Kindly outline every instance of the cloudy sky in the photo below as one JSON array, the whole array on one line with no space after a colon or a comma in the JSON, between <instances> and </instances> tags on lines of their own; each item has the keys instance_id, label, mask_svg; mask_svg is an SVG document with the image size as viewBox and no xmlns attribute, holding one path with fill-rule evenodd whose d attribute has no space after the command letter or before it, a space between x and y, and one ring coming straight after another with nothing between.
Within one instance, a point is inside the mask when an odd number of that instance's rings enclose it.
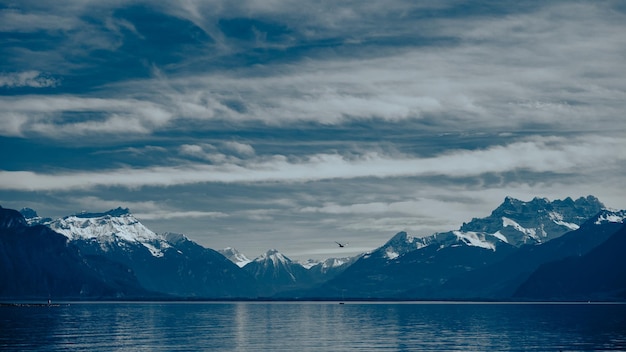
<instances>
[{"instance_id":1,"label":"cloudy sky","mask_svg":"<svg viewBox=\"0 0 626 352\"><path fill-rule=\"evenodd\" d=\"M400 230L419 236L458 228L465 221L488 215L508 195L527 201L536 196L557 199L594 194L609 207L626 209L626 4L621 1L419 1L185 0L177 1L4 0L0 2L0 206L12 208L32 207L45 217L59 217L84 210L95 212L126 206L154 232L180 232L210 248L234 247L253 258L274 247L293 259L324 258L351 255L378 247ZM333 241L350 242L340 250Z\"/></svg>"}]
</instances>

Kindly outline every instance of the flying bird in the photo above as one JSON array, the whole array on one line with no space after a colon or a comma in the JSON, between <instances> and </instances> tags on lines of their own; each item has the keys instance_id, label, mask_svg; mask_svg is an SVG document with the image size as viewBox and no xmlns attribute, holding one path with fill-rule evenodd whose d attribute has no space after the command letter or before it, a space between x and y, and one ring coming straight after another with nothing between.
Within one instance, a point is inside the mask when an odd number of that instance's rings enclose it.
<instances>
[{"instance_id":1,"label":"flying bird","mask_svg":"<svg viewBox=\"0 0 626 352\"><path fill-rule=\"evenodd\" d=\"M335 243L341 248L343 248L349 243L345 242L347 243L342 243L335 241Z\"/></svg>"}]
</instances>

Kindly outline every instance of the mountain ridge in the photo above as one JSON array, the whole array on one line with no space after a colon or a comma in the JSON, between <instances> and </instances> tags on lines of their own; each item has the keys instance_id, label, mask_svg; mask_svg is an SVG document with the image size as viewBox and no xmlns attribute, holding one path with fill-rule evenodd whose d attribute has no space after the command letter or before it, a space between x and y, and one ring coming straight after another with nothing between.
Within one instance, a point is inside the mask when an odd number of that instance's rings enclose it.
<instances>
[{"instance_id":1,"label":"mountain ridge","mask_svg":"<svg viewBox=\"0 0 626 352\"><path fill-rule=\"evenodd\" d=\"M223 256L212 249L202 247L182 234L169 233L158 234L147 228L126 208L119 207L105 212L83 212L49 221L46 225L67 238L69 242L79 247L81 251L93 256L101 256L130 267L135 273L140 283L147 289L173 296L186 297L211 298L256 297L256 289L252 278Z\"/></svg>"},{"instance_id":2,"label":"mountain ridge","mask_svg":"<svg viewBox=\"0 0 626 352\"><path fill-rule=\"evenodd\" d=\"M425 237L416 237L400 231L379 248L365 254L342 273L308 293L309 296L336 297L371 298L377 296L382 296L426 298L435 296L439 286L456 276L493 264L503 259L524 245L548 243L577 227L585 220L599 212L604 206L596 197L590 196L580 198L575 201L570 198L552 201L536 197L527 203L508 196L489 216L483 218L474 218L469 223L465 223L457 230L436 233Z\"/></svg>"},{"instance_id":3,"label":"mountain ridge","mask_svg":"<svg viewBox=\"0 0 626 352\"><path fill-rule=\"evenodd\" d=\"M90 298L113 299L140 297L163 297L165 296L147 290L141 286L131 269L119 263L100 257L89 256L83 253L64 236L55 232L45 225L35 225L29 226L25 218L17 210L0 208L0 296L18 298L68 298L81 299Z\"/></svg>"},{"instance_id":4,"label":"mountain ridge","mask_svg":"<svg viewBox=\"0 0 626 352\"><path fill-rule=\"evenodd\" d=\"M126 294L139 291L108 284L126 275L122 281L144 290L172 297L200 299L252 299L260 297L280 299L337 299L341 298L360 299L506 299L542 265L574 255L584 255L607 239L626 218L626 211L608 211L596 197L589 196L576 199L551 200L536 197L527 202L508 197L486 217L472 219L455 230L419 237L399 231L383 245L369 252L347 258L332 258L322 261L295 262L274 248L252 260L231 247L217 251L201 246L183 234L175 233L156 234L133 216L129 209L120 207L103 212L81 212L54 220L41 218L33 209L24 208L20 211L0 209L0 223L6 232L12 229L39 229L76 250L75 260L87 263L91 282L100 282L100 289L89 292ZM4 253L3 269L10 267L12 259L29 268L23 260ZM28 248L28 241L20 244L21 248Z\"/></svg>"}]
</instances>

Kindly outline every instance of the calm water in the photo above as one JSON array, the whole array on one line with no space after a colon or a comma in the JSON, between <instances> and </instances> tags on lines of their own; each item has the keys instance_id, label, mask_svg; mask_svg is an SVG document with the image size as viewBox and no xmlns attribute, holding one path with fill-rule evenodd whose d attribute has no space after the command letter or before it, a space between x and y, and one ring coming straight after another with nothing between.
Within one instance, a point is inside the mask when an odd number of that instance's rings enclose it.
<instances>
[{"instance_id":1,"label":"calm water","mask_svg":"<svg viewBox=\"0 0 626 352\"><path fill-rule=\"evenodd\" d=\"M626 350L626 305L618 304L494 304L472 303L336 303L76 303L59 307L0 307L0 351L44 350L49 351L71 350L84 351L352 351L425 351L432 350L459 351L534 350L538 351L581 350Z\"/></svg>"}]
</instances>

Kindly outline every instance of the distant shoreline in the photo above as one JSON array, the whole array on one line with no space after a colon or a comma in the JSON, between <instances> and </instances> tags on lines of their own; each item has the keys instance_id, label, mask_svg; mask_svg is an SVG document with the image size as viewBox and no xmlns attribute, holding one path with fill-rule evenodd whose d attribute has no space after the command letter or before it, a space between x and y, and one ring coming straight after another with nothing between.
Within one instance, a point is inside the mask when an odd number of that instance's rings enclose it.
<instances>
[{"instance_id":1,"label":"distant shoreline","mask_svg":"<svg viewBox=\"0 0 626 352\"><path fill-rule=\"evenodd\" d=\"M4 303L0 302L0 307L53 307L68 306L71 304L67 303L62 304L54 303L56 304L48 303Z\"/></svg>"},{"instance_id":2,"label":"distant shoreline","mask_svg":"<svg viewBox=\"0 0 626 352\"><path fill-rule=\"evenodd\" d=\"M331 303L364 304L448 304L484 304L540 305L544 304L551 305L563 304L561 305L606 304L615 304L619 305L626 304L626 301L558 301L506 300L405 300L383 299L279 299L211 299L149 300L136 299L134 300L63 300L58 303L40 303L24 301L14 302L0 302L0 307L53 307L70 306L70 304L117 303L207 303Z\"/></svg>"}]
</instances>

